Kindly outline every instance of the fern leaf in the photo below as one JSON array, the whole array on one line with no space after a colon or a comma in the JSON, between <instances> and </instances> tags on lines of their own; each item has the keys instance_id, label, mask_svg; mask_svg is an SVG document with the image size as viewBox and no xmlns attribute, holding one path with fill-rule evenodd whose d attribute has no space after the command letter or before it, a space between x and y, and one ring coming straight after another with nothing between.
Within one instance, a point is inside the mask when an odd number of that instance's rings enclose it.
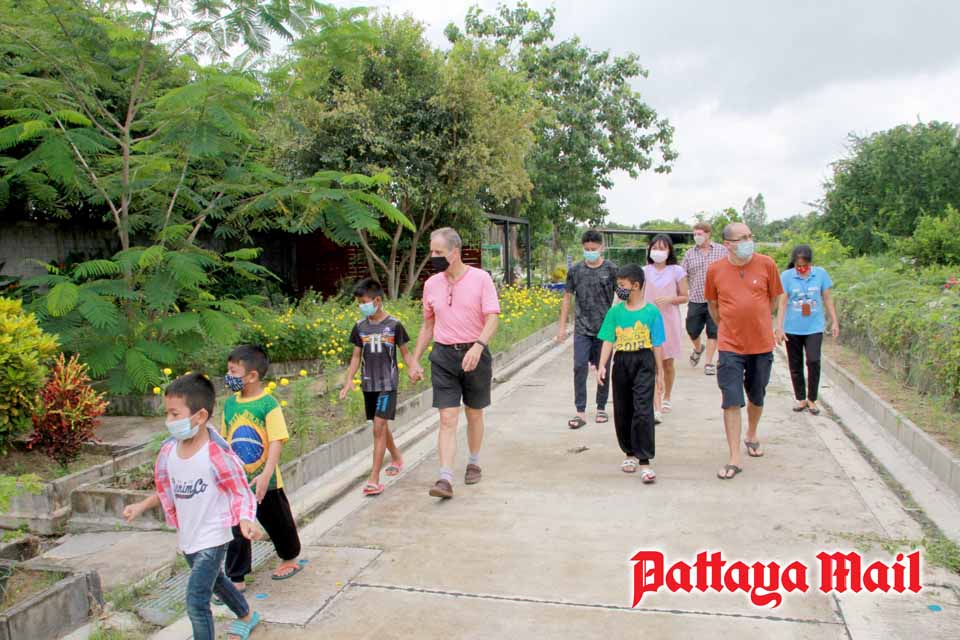
<instances>
[{"instance_id":1,"label":"fern leaf","mask_svg":"<svg viewBox=\"0 0 960 640\"><path fill-rule=\"evenodd\" d=\"M180 286L187 289L191 289L195 288L199 285L209 283L209 278L202 267L198 263L198 259L194 256L190 254L178 252L173 252L168 254L168 264L170 268L170 272Z\"/></svg>"},{"instance_id":2,"label":"fern leaf","mask_svg":"<svg viewBox=\"0 0 960 640\"><path fill-rule=\"evenodd\" d=\"M257 258L261 255L262 251L260 248L244 248L231 252L225 253L224 257L236 260L252 260Z\"/></svg>"},{"instance_id":3,"label":"fern leaf","mask_svg":"<svg viewBox=\"0 0 960 640\"><path fill-rule=\"evenodd\" d=\"M78 309L81 315L94 327L101 330L113 330L119 325L119 313L116 307L110 300L84 290Z\"/></svg>"},{"instance_id":4,"label":"fern leaf","mask_svg":"<svg viewBox=\"0 0 960 640\"><path fill-rule=\"evenodd\" d=\"M136 348L144 353L153 360L161 364L171 365L177 363L180 354L177 350L161 342L142 340L137 343Z\"/></svg>"},{"instance_id":5,"label":"fern leaf","mask_svg":"<svg viewBox=\"0 0 960 640\"><path fill-rule=\"evenodd\" d=\"M80 263L74 266L72 275L76 279L100 278L105 276L122 274L122 267L116 262L105 259L97 259Z\"/></svg>"},{"instance_id":6,"label":"fern leaf","mask_svg":"<svg viewBox=\"0 0 960 640\"><path fill-rule=\"evenodd\" d=\"M395 224L401 224L412 232L416 230L416 226L396 207L383 198L374 194L365 192L351 192L350 197L371 206L382 214L391 222Z\"/></svg>"},{"instance_id":7,"label":"fern leaf","mask_svg":"<svg viewBox=\"0 0 960 640\"><path fill-rule=\"evenodd\" d=\"M64 316L75 308L77 304L79 296L79 289L77 285L71 282L61 282L52 288L46 297L47 309L52 316L57 317Z\"/></svg>"},{"instance_id":8,"label":"fern leaf","mask_svg":"<svg viewBox=\"0 0 960 640\"><path fill-rule=\"evenodd\" d=\"M127 348L121 343L99 341L96 347L88 351L82 350L80 352L81 359L89 366L91 376L95 378L99 378L104 376L108 372L119 364Z\"/></svg>"},{"instance_id":9,"label":"fern leaf","mask_svg":"<svg viewBox=\"0 0 960 640\"><path fill-rule=\"evenodd\" d=\"M137 265L142 269L147 269L161 263L166 252L165 248L161 245L153 245L145 250L139 258Z\"/></svg>"},{"instance_id":10,"label":"fern leaf","mask_svg":"<svg viewBox=\"0 0 960 640\"><path fill-rule=\"evenodd\" d=\"M224 313L210 309L201 312L201 324L207 337L221 345L227 345L235 343L239 337L239 333L234 322Z\"/></svg>"},{"instance_id":11,"label":"fern leaf","mask_svg":"<svg viewBox=\"0 0 960 640\"><path fill-rule=\"evenodd\" d=\"M134 388L139 391L145 391L157 382L161 380L161 372L159 366L148 356L143 352L135 348L131 348L126 351L124 358L124 369Z\"/></svg>"},{"instance_id":12,"label":"fern leaf","mask_svg":"<svg viewBox=\"0 0 960 640\"><path fill-rule=\"evenodd\" d=\"M162 319L158 325L161 331L170 333L174 335L179 335L200 329L200 316L194 312L185 312L172 315L170 315Z\"/></svg>"},{"instance_id":13,"label":"fern leaf","mask_svg":"<svg viewBox=\"0 0 960 640\"><path fill-rule=\"evenodd\" d=\"M160 272L149 278L144 285L143 290L143 298L148 308L157 311L166 311L175 305L178 295L178 287L176 282L170 274L166 272Z\"/></svg>"}]
</instances>

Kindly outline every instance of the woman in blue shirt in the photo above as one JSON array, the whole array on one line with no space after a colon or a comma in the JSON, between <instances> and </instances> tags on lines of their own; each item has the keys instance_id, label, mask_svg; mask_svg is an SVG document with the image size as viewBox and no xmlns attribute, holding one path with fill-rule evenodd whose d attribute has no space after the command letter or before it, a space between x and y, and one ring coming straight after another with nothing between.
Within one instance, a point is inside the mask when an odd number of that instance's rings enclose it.
<instances>
[{"instance_id":1,"label":"woman in blue shirt","mask_svg":"<svg viewBox=\"0 0 960 640\"><path fill-rule=\"evenodd\" d=\"M813 261L812 248L807 245L797 245L792 252L788 269L781 274L781 280L785 293L781 298L778 311L776 335L778 343L782 343L785 337L790 372L796 401L793 410L800 413L808 408L811 414L818 415L820 411L816 404L818 396L822 339L826 327L824 308L831 314L831 334L835 339L839 334L839 323L831 294L832 282L825 269L811 265ZM804 375L804 357L806 361L806 381Z\"/></svg>"}]
</instances>

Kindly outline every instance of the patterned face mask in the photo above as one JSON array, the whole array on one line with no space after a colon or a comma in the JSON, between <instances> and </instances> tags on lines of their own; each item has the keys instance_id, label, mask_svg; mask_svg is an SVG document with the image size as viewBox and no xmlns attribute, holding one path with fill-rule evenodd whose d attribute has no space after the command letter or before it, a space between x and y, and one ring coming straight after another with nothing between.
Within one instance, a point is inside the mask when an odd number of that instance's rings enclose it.
<instances>
[{"instance_id":1,"label":"patterned face mask","mask_svg":"<svg viewBox=\"0 0 960 640\"><path fill-rule=\"evenodd\" d=\"M618 286L616 289L616 294L618 298L624 301L628 299L632 290L622 287Z\"/></svg>"},{"instance_id":2,"label":"patterned face mask","mask_svg":"<svg viewBox=\"0 0 960 640\"><path fill-rule=\"evenodd\" d=\"M244 387L244 383L241 377L231 375L227 373L224 378L225 383L228 388L232 391L237 392L241 391Z\"/></svg>"}]
</instances>

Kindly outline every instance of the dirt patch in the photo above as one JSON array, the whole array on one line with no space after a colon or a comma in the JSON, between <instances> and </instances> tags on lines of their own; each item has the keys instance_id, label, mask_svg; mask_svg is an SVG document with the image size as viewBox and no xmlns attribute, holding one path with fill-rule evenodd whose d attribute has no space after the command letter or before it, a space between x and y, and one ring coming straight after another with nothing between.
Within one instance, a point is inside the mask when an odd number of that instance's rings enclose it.
<instances>
[{"instance_id":1,"label":"dirt patch","mask_svg":"<svg viewBox=\"0 0 960 640\"><path fill-rule=\"evenodd\" d=\"M928 394L924 394L900 380L892 373L877 366L861 353L832 339L826 339L823 345L823 352L839 365L856 376L870 389L907 417L956 456L960 456L960 414L952 410L948 399Z\"/></svg>"},{"instance_id":2,"label":"dirt patch","mask_svg":"<svg viewBox=\"0 0 960 640\"><path fill-rule=\"evenodd\" d=\"M56 572L34 571L17 568L0 574L0 594L3 598L0 602L0 611L5 611L32 596L45 590L63 578L65 574ZM7 570L0 569L1 573ZM8 576L4 581L4 575Z\"/></svg>"},{"instance_id":3,"label":"dirt patch","mask_svg":"<svg viewBox=\"0 0 960 640\"><path fill-rule=\"evenodd\" d=\"M4 456L0 457L0 474L9 475L21 475L29 473L36 473L43 480L50 481L90 468L111 460L111 456L97 453L83 452L77 460L64 467L41 452L33 450L10 449Z\"/></svg>"},{"instance_id":4,"label":"dirt patch","mask_svg":"<svg viewBox=\"0 0 960 640\"><path fill-rule=\"evenodd\" d=\"M111 478L107 486L114 489L139 490L150 490L154 488L154 463L150 462L118 473Z\"/></svg>"}]
</instances>

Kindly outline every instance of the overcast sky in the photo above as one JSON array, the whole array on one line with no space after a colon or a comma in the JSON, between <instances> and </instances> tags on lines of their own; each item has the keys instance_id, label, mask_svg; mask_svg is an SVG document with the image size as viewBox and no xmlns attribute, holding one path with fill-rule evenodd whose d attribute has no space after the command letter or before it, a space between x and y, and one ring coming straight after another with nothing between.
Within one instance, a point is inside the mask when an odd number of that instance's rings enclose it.
<instances>
[{"instance_id":1,"label":"overcast sky","mask_svg":"<svg viewBox=\"0 0 960 640\"><path fill-rule=\"evenodd\" d=\"M635 180L622 174L606 197L612 221L631 224L654 218L691 218L694 213L734 206L739 210L747 197L763 192L771 219L809 211L808 203L820 198L830 162L844 154L848 132L863 134L921 120L960 121L960 3L955 0L875 0L862 2L793 0L695 2L691 0L558 0L554 2L528 1L533 8L557 7L557 37L579 36L588 46L621 54L635 52L651 75L635 84L644 99L675 126L675 146L681 155L670 175L648 173ZM462 0L376 0L344 3L384 7L395 13L410 13L427 25L430 38L438 45L446 45L441 31L450 20L461 24L468 7L475 4L492 11L498 2Z\"/></svg>"}]
</instances>

